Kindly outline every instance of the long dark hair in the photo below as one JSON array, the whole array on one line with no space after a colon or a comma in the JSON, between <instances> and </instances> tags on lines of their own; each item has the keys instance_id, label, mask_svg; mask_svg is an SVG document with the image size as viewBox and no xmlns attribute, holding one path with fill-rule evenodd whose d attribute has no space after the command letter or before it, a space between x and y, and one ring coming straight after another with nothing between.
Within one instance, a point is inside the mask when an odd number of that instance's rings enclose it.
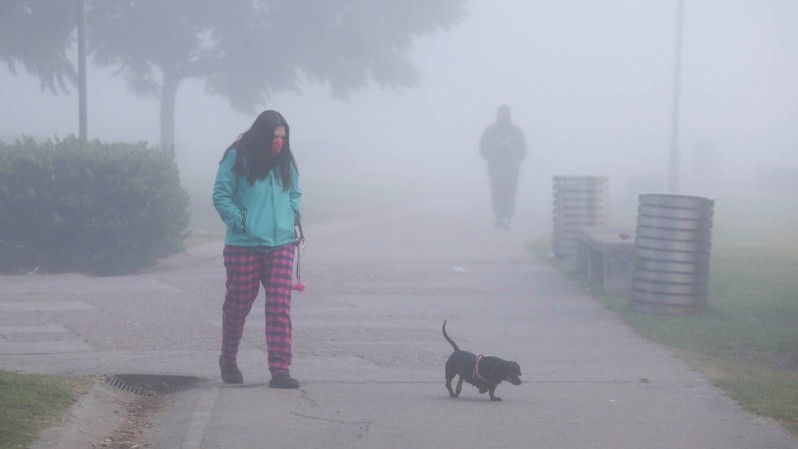
<instances>
[{"instance_id":1,"label":"long dark hair","mask_svg":"<svg viewBox=\"0 0 798 449\"><path fill-rule=\"evenodd\" d=\"M240 176L245 176L252 185L256 180L265 178L275 166L279 166L279 173L282 186L286 189L292 186L291 167L298 172L296 162L291 151L290 142L290 129L285 119L278 111L268 110L260 113L250 128L239 136L226 150L223 156L222 161L232 149L236 149L236 162L233 170ZM272 156L272 144L275 128L284 127L286 132L283 147L278 156Z\"/></svg>"}]
</instances>

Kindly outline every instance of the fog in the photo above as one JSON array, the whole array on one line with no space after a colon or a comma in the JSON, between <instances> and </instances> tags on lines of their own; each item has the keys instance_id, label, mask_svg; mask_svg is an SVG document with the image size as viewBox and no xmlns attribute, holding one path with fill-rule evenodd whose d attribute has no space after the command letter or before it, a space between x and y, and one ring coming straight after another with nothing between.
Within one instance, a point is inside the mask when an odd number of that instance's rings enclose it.
<instances>
[{"instance_id":1,"label":"fog","mask_svg":"<svg viewBox=\"0 0 798 449\"><path fill-rule=\"evenodd\" d=\"M417 40L411 55L423 78L415 89L381 90L375 87L353 93L347 103L331 97L326 86L306 83L301 94L279 94L262 107L280 110L291 124L292 144L304 181L362 176L364 189L373 181L406 182L457 192L471 187L488 199L487 178L477 147L482 130L494 120L499 104L511 106L513 121L524 129L530 153L523 167L520 199L529 194L548 198L551 175L609 175L614 195L624 199L642 189L665 190L672 122L677 1L587 0L548 2L470 0L469 17L453 28ZM762 171L778 167L789 177L798 174L798 2L793 0L684 0L679 136L681 193L715 196L727 191L747 194L763 190ZM177 96L175 147L183 176L210 185L215 165L225 147L250 125L255 116L232 112L224 98L205 96L201 82L182 82ZM21 72L15 77L1 68L0 140L8 141L26 134L41 138L77 133L77 94L55 96L39 91L39 81ZM88 132L91 139L159 142L158 101L138 99L128 92L122 79L88 64Z\"/></svg>"}]
</instances>

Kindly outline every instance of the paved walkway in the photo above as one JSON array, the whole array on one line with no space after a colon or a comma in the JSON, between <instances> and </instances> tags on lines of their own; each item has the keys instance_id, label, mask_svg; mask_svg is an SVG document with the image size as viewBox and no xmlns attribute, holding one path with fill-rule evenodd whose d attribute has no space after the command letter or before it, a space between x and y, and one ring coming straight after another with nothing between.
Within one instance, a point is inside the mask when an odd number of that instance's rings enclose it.
<instances>
[{"instance_id":1,"label":"paved walkway","mask_svg":"<svg viewBox=\"0 0 798 449\"><path fill-rule=\"evenodd\" d=\"M232 387L219 381L217 364L224 276L220 258L221 244L214 241L165 262L159 271L136 276L101 278L72 275L13 276L0 278L0 368L43 373L140 373L198 376L209 379L198 387L176 395L171 406L158 414L151 447L160 448L632 448L798 448L798 444L775 424L743 412L729 397L665 349L636 336L619 318L585 295L578 286L530 256L522 247L540 221L519 222L512 232L494 231L488 217L463 204L446 207L427 207L354 222L306 228L308 248L302 255L303 279L310 290L294 297L295 357L292 374L303 382L300 391L269 390L263 341L262 297L248 320L239 361L246 383ZM496 390L503 402L493 402L466 384L460 399L449 399L443 380L443 365L452 348L441 337L440 326L446 318L449 335L464 349L514 360L522 366L524 384L516 386L504 383ZM58 432L40 447L58 447ZM102 407L85 405L98 414Z\"/></svg>"}]
</instances>

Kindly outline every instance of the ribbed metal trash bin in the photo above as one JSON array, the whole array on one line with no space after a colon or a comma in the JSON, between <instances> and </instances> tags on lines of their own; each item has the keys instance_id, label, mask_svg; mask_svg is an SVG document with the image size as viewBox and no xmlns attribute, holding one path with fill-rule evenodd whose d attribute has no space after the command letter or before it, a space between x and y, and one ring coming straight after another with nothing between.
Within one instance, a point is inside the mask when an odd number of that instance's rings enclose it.
<instances>
[{"instance_id":1,"label":"ribbed metal trash bin","mask_svg":"<svg viewBox=\"0 0 798 449\"><path fill-rule=\"evenodd\" d=\"M575 234L576 227L603 225L607 223L608 209L608 178L600 176L553 176L553 206L552 255L557 258L571 258L575 256L577 244Z\"/></svg>"},{"instance_id":2,"label":"ribbed metal trash bin","mask_svg":"<svg viewBox=\"0 0 798 449\"><path fill-rule=\"evenodd\" d=\"M700 310L705 305L707 293L714 200L702 197L666 194L641 194L639 198L638 221L635 246L637 262L634 274L632 295L630 306L633 310L656 313L684 314Z\"/></svg>"}]
</instances>

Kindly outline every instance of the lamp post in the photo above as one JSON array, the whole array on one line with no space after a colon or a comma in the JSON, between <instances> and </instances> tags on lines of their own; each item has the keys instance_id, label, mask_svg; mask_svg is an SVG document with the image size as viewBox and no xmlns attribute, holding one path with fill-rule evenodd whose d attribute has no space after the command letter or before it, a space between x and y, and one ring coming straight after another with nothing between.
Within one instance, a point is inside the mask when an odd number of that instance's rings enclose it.
<instances>
[{"instance_id":1,"label":"lamp post","mask_svg":"<svg viewBox=\"0 0 798 449\"><path fill-rule=\"evenodd\" d=\"M680 97L681 61L682 45L682 26L683 6L684 0L677 0L676 29L676 40L674 70L674 81L671 132L671 138L668 161L668 168L667 189L668 193L677 193L679 190L679 122Z\"/></svg>"},{"instance_id":2,"label":"lamp post","mask_svg":"<svg viewBox=\"0 0 798 449\"><path fill-rule=\"evenodd\" d=\"M79 139L85 142L87 139L87 97L86 62L85 39L85 15L84 0L77 0L76 4L77 14L77 31L78 63L78 75L79 115Z\"/></svg>"}]
</instances>

